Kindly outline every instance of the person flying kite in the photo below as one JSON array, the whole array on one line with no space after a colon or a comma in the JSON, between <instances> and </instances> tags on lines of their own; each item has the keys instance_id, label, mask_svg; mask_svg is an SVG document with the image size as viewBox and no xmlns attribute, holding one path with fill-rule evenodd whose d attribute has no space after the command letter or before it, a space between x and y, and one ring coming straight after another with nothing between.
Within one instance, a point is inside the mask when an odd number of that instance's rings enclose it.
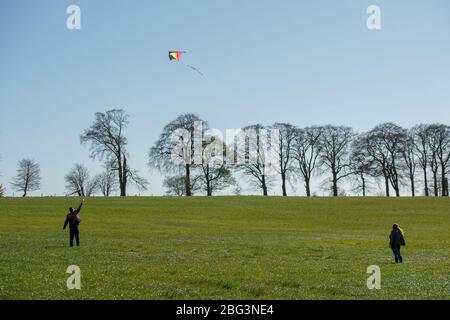
<instances>
[{"instance_id":1,"label":"person flying kite","mask_svg":"<svg viewBox=\"0 0 450 320\"><path fill-rule=\"evenodd\" d=\"M203 76L203 73L201 71L194 67L186 64L181 61L182 55L187 52L185 51L169 51L169 59L170 61L174 60L177 61L187 67L188 67L197 72L202 76Z\"/></svg>"},{"instance_id":2,"label":"person flying kite","mask_svg":"<svg viewBox=\"0 0 450 320\"><path fill-rule=\"evenodd\" d=\"M64 231L68 223L69 225L69 241L70 247L73 247L73 241L75 236L77 246L80 246L79 231L78 227L81 221L80 217L78 215L84 202L84 199L83 199L76 211L71 207L69 208L69 212L66 217L65 223L64 224L63 229Z\"/></svg>"}]
</instances>

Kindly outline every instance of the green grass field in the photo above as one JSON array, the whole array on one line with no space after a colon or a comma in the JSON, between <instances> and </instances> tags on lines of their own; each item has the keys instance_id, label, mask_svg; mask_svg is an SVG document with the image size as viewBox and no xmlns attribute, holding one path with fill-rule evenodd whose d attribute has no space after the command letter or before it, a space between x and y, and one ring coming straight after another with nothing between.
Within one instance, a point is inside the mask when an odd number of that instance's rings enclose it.
<instances>
[{"instance_id":1,"label":"green grass field","mask_svg":"<svg viewBox=\"0 0 450 320\"><path fill-rule=\"evenodd\" d=\"M77 198L52 198L0 199L0 299L317 299L450 299L450 198L371 198L227 197L203 197L181 198L158 197L144 198L130 197L126 198L89 198L81 212L81 248L68 248L68 231L61 231L67 207L79 205ZM395 264L387 240L391 224L397 222L405 228L407 246L403 248L404 264ZM72 264L80 266L82 275L82 290L68 290L66 268ZM381 269L381 290L369 290L366 285L368 265L378 265Z\"/></svg>"}]
</instances>

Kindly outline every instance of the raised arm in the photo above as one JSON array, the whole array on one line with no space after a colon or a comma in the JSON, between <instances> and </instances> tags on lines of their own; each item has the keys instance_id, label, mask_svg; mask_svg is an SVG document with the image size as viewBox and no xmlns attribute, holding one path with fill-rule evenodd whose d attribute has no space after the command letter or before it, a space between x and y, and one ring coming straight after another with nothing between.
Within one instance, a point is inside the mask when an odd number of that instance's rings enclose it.
<instances>
[{"instance_id":1,"label":"raised arm","mask_svg":"<svg viewBox=\"0 0 450 320\"><path fill-rule=\"evenodd\" d=\"M83 199L76 211L78 212L76 213L79 213L83 204L84 200L85 199Z\"/></svg>"}]
</instances>

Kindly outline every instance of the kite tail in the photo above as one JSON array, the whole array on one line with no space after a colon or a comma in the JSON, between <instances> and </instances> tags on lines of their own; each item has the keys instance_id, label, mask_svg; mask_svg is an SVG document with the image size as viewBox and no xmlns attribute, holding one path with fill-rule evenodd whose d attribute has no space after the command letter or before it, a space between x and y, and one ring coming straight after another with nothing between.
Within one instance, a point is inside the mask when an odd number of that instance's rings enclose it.
<instances>
[{"instance_id":1,"label":"kite tail","mask_svg":"<svg viewBox=\"0 0 450 320\"><path fill-rule=\"evenodd\" d=\"M202 76L204 75L202 72L195 67L187 64L185 64L181 62L184 66L188 67L197 72Z\"/></svg>"}]
</instances>

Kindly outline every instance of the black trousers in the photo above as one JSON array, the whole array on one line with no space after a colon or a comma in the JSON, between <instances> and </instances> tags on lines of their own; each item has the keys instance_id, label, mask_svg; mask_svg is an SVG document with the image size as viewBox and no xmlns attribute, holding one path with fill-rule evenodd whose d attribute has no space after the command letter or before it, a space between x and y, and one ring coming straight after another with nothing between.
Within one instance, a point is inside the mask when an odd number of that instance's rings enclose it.
<instances>
[{"instance_id":1,"label":"black trousers","mask_svg":"<svg viewBox=\"0 0 450 320\"><path fill-rule=\"evenodd\" d=\"M400 251L401 246L399 245L391 245L391 248L394 254L395 262L398 263L398 262L402 263L403 261Z\"/></svg>"},{"instance_id":2,"label":"black trousers","mask_svg":"<svg viewBox=\"0 0 450 320\"><path fill-rule=\"evenodd\" d=\"M79 232L78 225L71 226L69 236L70 244L71 248L73 245L73 241L75 236L77 246L81 245L80 244L79 236Z\"/></svg>"}]
</instances>

